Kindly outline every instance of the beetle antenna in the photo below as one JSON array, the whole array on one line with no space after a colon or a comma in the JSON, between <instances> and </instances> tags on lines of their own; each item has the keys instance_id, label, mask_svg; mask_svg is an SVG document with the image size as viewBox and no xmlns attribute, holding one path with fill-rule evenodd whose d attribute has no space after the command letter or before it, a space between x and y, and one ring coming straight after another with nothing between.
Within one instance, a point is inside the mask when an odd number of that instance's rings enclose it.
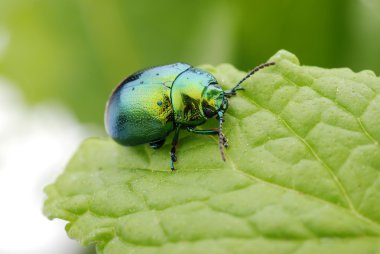
<instances>
[{"instance_id":1,"label":"beetle antenna","mask_svg":"<svg viewBox=\"0 0 380 254\"><path fill-rule=\"evenodd\" d=\"M237 90L242 90L243 88L238 87L247 79L255 73L261 69L274 65L275 65L275 62L269 62L267 63L261 64L257 66L249 72L248 72L246 76L239 81L231 90L227 91L227 94L234 95L235 95Z\"/></svg>"},{"instance_id":2,"label":"beetle antenna","mask_svg":"<svg viewBox=\"0 0 380 254\"><path fill-rule=\"evenodd\" d=\"M223 115L223 111L218 111L219 121L218 138L219 148L222 158L223 161L226 161L224 151L225 141L225 137L223 133L222 133Z\"/></svg>"}]
</instances>

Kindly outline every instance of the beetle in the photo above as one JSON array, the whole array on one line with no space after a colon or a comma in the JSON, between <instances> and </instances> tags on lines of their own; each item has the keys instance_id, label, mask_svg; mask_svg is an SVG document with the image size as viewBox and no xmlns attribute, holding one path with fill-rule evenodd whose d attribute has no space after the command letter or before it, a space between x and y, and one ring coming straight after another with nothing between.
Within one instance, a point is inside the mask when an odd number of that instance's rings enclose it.
<instances>
[{"instance_id":1,"label":"beetle","mask_svg":"<svg viewBox=\"0 0 380 254\"><path fill-rule=\"evenodd\" d=\"M218 135L220 153L225 162L224 147L228 146L227 140L222 131L223 116L228 107L228 98L236 94L236 91L244 89L240 85L258 70L276 64L270 61L254 68L231 89L224 91L219 85L215 77L208 72L184 63L178 63L154 67L139 71L131 75L121 82L113 91L106 105L105 116L105 127L108 134L118 143L125 146L133 146L148 143L152 148L157 149L163 145L167 136L173 131L175 132L171 143L170 160L170 169L174 170L174 163L177 159L176 154L176 147L181 129L185 129L191 133L207 135ZM202 130L195 128L215 116L219 120L219 128Z\"/></svg>"}]
</instances>

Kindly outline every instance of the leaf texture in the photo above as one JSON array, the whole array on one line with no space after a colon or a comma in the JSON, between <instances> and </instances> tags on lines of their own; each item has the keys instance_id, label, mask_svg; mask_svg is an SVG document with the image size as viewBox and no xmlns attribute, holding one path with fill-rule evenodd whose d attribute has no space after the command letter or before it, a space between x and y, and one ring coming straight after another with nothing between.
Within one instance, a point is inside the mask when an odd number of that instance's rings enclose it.
<instances>
[{"instance_id":1,"label":"leaf texture","mask_svg":"<svg viewBox=\"0 0 380 254\"><path fill-rule=\"evenodd\" d=\"M161 149L153 150L146 145L135 147L121 147L108 138L94 138L85 141L73 157L63 174L45 189L48 197L43 212L50 218L60 218L68 221L66 229L69 236L85 245L96 243L98 253L107 254L136 253L336 253L380 253L380 80L371 70L354 73L348 69L326 69L302 66L293 54L282 50L271 58L276 64L257 73L243 84L245 89L229 100L229 105L223 129L231 144L226 151L226 162L221 161L216 138L182 132L178 149L177 171L169 172L169 141ZM224 89L230 88L246 74L225 63L217 67L207 66L202 67L215 75ZM217 126L217 120L211 120L204 127Z\"/></svg>"}]
</instances>

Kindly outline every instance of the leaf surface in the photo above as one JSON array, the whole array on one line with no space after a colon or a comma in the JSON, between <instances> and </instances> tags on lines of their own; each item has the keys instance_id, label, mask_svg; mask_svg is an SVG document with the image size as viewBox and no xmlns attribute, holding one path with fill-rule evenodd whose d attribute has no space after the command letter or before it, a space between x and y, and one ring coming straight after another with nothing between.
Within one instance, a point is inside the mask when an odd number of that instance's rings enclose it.
<instances>
[{"instance_id":1,"label":"leaf surface","mask_svg":"<svg viewBox=\"0 0 380 254\"><path fill-rule=\"evenodd\" d=\"M297 58L289 52L280 51L270 59L276 62L276 66L264 69L253 76L243 84L245 90L231 98L224 125L224 131L229 139L230 147L225 151L227 162L221 161L216 138L181 132L176 172L170 172L169 165L170 141L160 149L154 151L146 145L135 147L123 147L106 138L94 138L85 141L74 156L62 175L45 190L48 196L43 212L50 218L60 218L68 221L66 229L69 236L85 245L96 242L98 254L138 253L380 253L380 79L371 71L355 73L348 69L328 69L300 66ZM215 75L224 89L229 88L246 74L229 65L202 67ZM217 120L209 120L205 127L217 126Z\"/></svg>"}]
</instances>

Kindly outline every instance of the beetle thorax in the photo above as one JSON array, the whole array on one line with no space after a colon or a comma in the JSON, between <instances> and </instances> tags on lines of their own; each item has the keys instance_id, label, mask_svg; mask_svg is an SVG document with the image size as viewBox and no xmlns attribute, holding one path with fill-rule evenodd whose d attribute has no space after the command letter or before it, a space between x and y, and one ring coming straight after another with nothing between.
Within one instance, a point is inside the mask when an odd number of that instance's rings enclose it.
<instances>
[{"instance_id":1,"label":"beetle thorax","mask_svg":"<svg viewBox=\"0 0 380 254\"><path fill-rule=\"evenodd\" d=\"M205 122L208 118L204 112L204 108L209 108L214 111L222 104L224 95L222 89L216 85L217 81L211 74L202 70L194 68L190 68L178 76L173 84L171 92L171 100L173 108L174 117L174 121L178 124L186 126L196 126Z\"/></svg>"}]
</instances>

